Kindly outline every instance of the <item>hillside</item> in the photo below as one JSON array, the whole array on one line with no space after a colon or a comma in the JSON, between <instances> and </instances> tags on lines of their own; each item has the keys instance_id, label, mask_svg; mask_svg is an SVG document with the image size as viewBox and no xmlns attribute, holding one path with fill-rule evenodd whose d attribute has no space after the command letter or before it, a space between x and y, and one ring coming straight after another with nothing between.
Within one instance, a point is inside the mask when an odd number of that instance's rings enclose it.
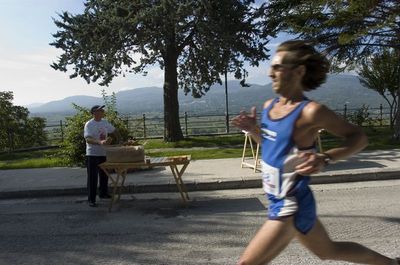
<instances>
[{"instance_id":1,"label":"hillside","mask_svg":"<svg viewBox=\"0 0 400 265\"><path fill-rule=\"evenodd\" d=\"M356 108L360 107L364 104L373 107L378 107L380 103L385 104L384 99L376 92L366 88L361 85L356 76L348 75L330 75L326 83L321 87L315 91L307 93L308 97L323 103L334 109L343 108L345 103L351 108ZM141 115L143 113L163 113L163 93L162 88L156 87L147 87L121 91L116 93L117 101L117 107L119 112L125 114ZM248 109L252 106L256 106L260 109L265 100L275 96L271 88L271 84L263 85L256 85L254 84L249 87L241 87L237 81L232 81L228 83L229 113L236 113L243 109ZM183 91L179 90L180 111L201 115L215 113L225 113L225 93L224 86L219 85L215 85L201 98L196 99L189 95L184 95ZM62 100L49 102L37 107L28 107L32 115L38 116L44 114L70 115L74 113L72 103L85 107L90 107L95 104L102 104L102 97L80 96L73 96Z\"/></svg>"}]
</instances>

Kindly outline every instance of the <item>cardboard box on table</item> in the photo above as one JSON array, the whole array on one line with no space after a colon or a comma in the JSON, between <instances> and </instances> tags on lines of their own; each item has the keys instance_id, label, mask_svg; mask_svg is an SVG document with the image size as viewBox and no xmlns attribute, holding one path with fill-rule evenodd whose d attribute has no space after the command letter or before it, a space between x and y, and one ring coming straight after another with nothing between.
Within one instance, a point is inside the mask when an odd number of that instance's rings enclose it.
<instances>
[{"instance_id":1,"label":"cardboard box on table","mask_svg":"<svg viewBox=\"0 0 400 265\"><path fill-rule=\"evenodd\" d=\"M106 161L112 163L126 163L145 162L145 153L143 145L129 146L119 145L116 145L112 146L108 146L105 148L106 152ZM147 166L142 166L144 167L140 167L140 169L148 169L151 167ZM138 169L134 170L130 170L127 172L132 172L137 170Z\"/></svg>"}]
</instances>

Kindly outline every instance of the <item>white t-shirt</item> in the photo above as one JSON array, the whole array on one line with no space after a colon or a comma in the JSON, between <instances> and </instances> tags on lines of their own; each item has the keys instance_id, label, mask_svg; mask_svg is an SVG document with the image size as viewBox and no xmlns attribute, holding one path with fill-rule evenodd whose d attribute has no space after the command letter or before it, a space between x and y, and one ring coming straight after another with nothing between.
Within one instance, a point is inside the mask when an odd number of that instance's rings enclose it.
<instances>
[{"instance_id":1,"label":"white t-shirt","mask_svg":"<svg viewBox=\"0 0 400 265\"><path fill-rule=\"evenodd\" d=\"M106 120L103 119L99 121L94 121L96 120L92 119L87 122L86 123L84 127L84 137L91 137L97 140L106 140L109 133L111 133L115 131L115 127ZM106 156L106 153L102 145L92 144L90 144L86 142L86 155L89 156Z\"/></svg>"}]
</instances>

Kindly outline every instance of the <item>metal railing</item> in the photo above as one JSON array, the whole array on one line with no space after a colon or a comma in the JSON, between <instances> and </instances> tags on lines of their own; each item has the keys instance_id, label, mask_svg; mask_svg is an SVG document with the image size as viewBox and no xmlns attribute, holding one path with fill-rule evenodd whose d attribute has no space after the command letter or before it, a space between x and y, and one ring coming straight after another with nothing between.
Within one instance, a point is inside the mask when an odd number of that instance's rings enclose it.
<instances>
[{"instance_id":1,"label":"metal railing","mask_svg":"<svg viewBox=\"0 0 400 265\"><path fill-rule=\"evenodd\" d=\"M231 126L226 121L227 114L220 114L200 115L190 114L185 112L180 118L181 129L185 137L196 136L234 134L241 132L236 128ZM139 139L164 138L164 121L163 117L143 114L139 116L123 116L130 135L135 138ZM389 109L381 105L376 108L364 108L365 113L360 113L366 117L359 117L359 122L363 123L357 125L366 126L379 126L381 127L390 125L389 116ZM65 121L60 120L59 122L47 125L45 130L47 134L49 145L53 145L61 143L64 139L65 129L67 125ZM342 109L333 109L337 114L350 121L355 118L356 114L361 112L363 108L350 108L345 104ZM237 113L231 113L230 118L239 114Z\"/></svg>"}]
</instances>

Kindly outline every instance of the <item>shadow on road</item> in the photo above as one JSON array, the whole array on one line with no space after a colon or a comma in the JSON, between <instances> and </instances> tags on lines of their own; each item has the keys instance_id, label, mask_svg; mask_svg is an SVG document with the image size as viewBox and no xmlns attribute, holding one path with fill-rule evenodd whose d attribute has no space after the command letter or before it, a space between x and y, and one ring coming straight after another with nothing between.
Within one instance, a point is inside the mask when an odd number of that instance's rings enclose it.
<instances>
[{"instance_id":1,"label":"shadow on road","mask_svg":"<svg viewBox=\"0 0 400 265\"><path fill-rule=\"evenodd\" d=\"M384 221L387 222L400 224L400 218L396 217L377 216L359 215L328 215L324 214L326 215L319 215L319 217L334 218L361 218L363 219L367 218L372 219L379 219Z\"/></svg>"},{"instance_id":2,"label":"shadow on road","mask_svg":"<svg viewBox=\"0 0 400 265\"><path fill-rule=\"evenodd\" d=\"M166 218L172 218L181 215L202 215L211 214L230 213L251 212L266 211L264 204L257 198L219 199L207 199L196 200L190 201L189 205L186 208L179 199L161 199L139 200L121 200L116 211L123 211L127 210L134 211L138 211L145 215L154 214Z\"/></svg>"}]
</instances>

